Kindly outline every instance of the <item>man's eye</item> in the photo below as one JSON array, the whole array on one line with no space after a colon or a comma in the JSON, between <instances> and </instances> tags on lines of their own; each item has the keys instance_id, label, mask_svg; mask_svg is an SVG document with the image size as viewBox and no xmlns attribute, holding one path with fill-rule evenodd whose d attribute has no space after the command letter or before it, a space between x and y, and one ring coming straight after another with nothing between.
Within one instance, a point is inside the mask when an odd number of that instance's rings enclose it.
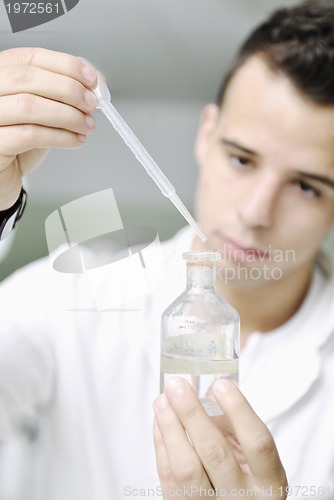
<instances>
[{"instance_id":1,"label":"man's eye","mask_svg":"<svg viewBox=\"0 0 334 500\"><path fill-rule=\"evenodd\" d=\"M317 189L312 186L306 182L301 180L300 180L298 181L297 182L297 186L298 185L301 191L309 196L319 197L321 196L321 192Z\"/></svg>"},{"instance_id":2,"label":"man's eye","mask_svg":"<svg viewBox=\"0 0 334 500\"><path fill-rule=\"evenodd\" d=\"M249 158L241 156L233 155L230 156L232 164L237 167L243 167L250 166L252 162L251 161Z\"/></svg>"}]
</instances>

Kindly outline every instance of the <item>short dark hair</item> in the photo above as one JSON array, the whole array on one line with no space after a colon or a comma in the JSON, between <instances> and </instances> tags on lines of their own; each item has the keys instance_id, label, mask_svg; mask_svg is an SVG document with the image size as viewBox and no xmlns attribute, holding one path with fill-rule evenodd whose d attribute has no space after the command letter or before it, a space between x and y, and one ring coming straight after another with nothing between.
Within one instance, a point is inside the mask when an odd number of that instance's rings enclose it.
<instances>
[{"instance_id":1,"label":"short dark hair","mask_svg":"<svg viewBox=\"0 0 334 500\"><path fill-rule=\"evenodd\" d=\"M254 30L242 45L230 69L226 75L219 90L217 102L219 106L223 101L226 90L236 71L252 56L261 56L271 69L288 77L298 90L313 101L320 104L334 104L334 0L309 0L290 8L282 8L274 12L267 20Z\"/></svg>"}]
</instances>

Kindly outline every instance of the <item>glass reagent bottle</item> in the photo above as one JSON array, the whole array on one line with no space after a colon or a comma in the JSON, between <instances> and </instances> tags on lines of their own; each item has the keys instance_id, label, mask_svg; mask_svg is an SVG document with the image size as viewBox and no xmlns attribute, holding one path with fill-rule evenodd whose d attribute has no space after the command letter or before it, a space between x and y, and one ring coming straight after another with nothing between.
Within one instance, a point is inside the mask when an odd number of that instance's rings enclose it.
<instances>
[{"instance_id":1,"label":"glass reagent bottle","mask_svg":"<svg viewBox=\"0 0 334 500\"><path fill-rule=\"evenodd\" d=\"M223 412L215 400L211 390L213 382L219 378L229 378L238 381L238 360L239 354L240 320L237 311L215 290L215 265L222 257L220 252L187 252L181 256L187 261L187 285L185 291L164 311L162 318L160 384L160 391L163 392L164 385L172 376L179 376L185 378L192 386L209 416L218 415Z\"/></svg>"}]
</instances>

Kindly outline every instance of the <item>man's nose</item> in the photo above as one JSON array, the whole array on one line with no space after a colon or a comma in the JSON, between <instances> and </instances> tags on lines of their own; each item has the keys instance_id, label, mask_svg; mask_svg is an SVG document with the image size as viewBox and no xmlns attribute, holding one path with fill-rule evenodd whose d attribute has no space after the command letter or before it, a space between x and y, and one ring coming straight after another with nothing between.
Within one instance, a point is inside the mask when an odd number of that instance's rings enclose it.
<instances>
[{"instance_id":1,"label":"man's nose","mask_svg":"<svg viewBox=\"0 0 334 500\"><path fill-rule=\"evenodd\" d=\"M238 210L238 214L244 225L250 228L269 228L273 225L276 214L278 197L279 197L279 185L277 179L271 178L264 178L262 179L254 179L250 186L248 188L239 204Z\"/></svg>"}]
</instances>

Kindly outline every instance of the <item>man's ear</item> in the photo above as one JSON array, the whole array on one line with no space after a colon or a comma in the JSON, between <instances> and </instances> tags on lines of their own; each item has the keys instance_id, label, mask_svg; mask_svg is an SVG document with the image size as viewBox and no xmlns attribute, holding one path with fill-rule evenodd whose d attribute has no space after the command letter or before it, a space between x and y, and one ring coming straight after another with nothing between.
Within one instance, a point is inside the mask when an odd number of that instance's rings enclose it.
<instances>
[{"instance_id":1,"label":"man's ear","mask_svg":"<svg viewBox=\"0 0 334 500\"><path fill-rule=\"evenodd\" d=\"M216 128L218 120L219 112L219 107L214 104L208 104L203 110L201 114L200 119L197 135L195 142L195 146L194 150L196 159L199 164L201 164L206 154L208 145L211 138Z\"/></svg>"}]
</instances>

